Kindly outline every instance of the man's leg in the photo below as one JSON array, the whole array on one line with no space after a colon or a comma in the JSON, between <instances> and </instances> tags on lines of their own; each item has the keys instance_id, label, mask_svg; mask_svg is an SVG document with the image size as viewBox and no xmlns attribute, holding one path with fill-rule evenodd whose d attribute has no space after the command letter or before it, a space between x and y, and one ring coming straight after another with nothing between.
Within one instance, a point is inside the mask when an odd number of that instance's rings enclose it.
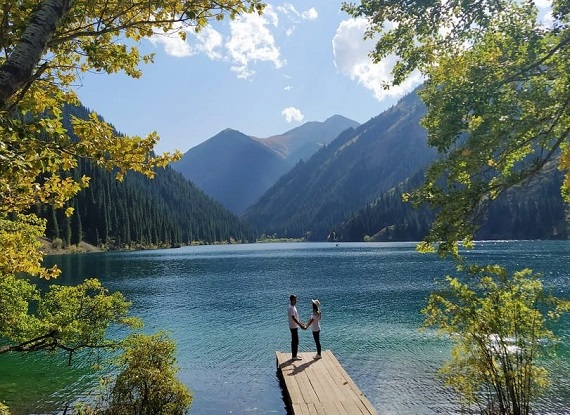
<instances>
[{"instance_id":1,"label":"man's leg","mask_svg":"<svg viewBox=\"0 0 570 415\"><path fill-rule=\"evenodd\" d=\"M296 328L294 329L290 329L291 333L291 348L292 356L293 358L297 357L299 341L298 333L298 329Z\"/></svg>"}]
</instances>

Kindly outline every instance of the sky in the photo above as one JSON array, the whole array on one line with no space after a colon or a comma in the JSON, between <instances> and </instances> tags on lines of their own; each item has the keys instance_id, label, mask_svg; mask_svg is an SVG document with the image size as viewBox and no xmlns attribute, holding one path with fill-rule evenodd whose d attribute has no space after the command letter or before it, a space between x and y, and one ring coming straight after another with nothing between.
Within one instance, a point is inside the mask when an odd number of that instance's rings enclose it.
<instances>
[{"instance_id":1,"label":"sky","mask_svg":"<svg viewBox=\"0 0 570 415\"><path fill-rule=\"evenodd\" d=\"M216 21L197 34L190 28L185 42L177 36L166 34L143 40L139 50L144 53L155 53L154 63L140 66L143 72L142 78L134 79L122 74L86 74L76 90L83 105L97 112L124 134L144 136L155 130L161 138L155 149L158 154L177 149L183 153L227 128L238 130L245 134L261 138L281 134L310 121L324 121L337 113L362 124L396 103L398 99L421 83L419 76L413 76L404 85L387 91L381 88L381 82L390 79L389 72L394 61L393 57L374 65L368 55L374 45L373 41L364 41L363 37L367 24L365 19L353 19L341 10L342 0L296 0L282 1L268 0L264 15L244 15L235 20Z\"/></svg>"}]
</instances>

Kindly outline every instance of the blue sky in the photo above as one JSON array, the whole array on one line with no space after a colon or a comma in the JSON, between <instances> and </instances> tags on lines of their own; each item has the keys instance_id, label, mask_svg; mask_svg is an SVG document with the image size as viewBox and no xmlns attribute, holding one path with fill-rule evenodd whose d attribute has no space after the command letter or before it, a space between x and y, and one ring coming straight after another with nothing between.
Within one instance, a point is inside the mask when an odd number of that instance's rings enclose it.
<instances>
[{"instance_id":1,"label":"blue sky","mask_svg":"<svg viewBox=\"0 0 570 415\"><path fill-rule=\"evenodd\" d=\"M161 138L156 148L157 153L177 149L184 152L227 128L235 129L249 135L263 138L282 133L309 121L323 121L336 113L363 123L385 110L420 83L420 77L413 77L403 86L386 92L380 86L382 80L387 79L393 58L375 66L367 56L374 43L362 40L367 21L351 19L340 10L342 2L335 0L304 0L270 1L263 16L245 15L234 21L215 22L197 35L190 29L185 43L175 35L161 35L142 41L141 52L156 54L155 63L142 66L143 76L139 79L132 79L124 75L87 74L76 91L83 104L101 115L124 134L143 136L155 130Z\"/></svg>"}]
</instances>

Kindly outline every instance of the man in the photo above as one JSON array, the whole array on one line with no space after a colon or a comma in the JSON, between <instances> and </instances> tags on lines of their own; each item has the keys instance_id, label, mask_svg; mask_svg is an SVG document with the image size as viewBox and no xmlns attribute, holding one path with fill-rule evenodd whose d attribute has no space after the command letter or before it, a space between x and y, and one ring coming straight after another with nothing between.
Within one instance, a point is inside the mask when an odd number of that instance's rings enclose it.
<instances>
[{"instance_id":1,"label":"man","mask_svg":"<svg viewBox=\"0 0 570 415\"><path fill-rule=\"evenodd\" d=\"M288 316L289 326L291 333L291 342L292 360L302 360L301 356L297 356L299 343L298 330L299 327L306 329L303 323L299 322L299 316L296 307L297 299L296 295L290 295L290 303L288 307Z\"/></svg>"}]
</instances>

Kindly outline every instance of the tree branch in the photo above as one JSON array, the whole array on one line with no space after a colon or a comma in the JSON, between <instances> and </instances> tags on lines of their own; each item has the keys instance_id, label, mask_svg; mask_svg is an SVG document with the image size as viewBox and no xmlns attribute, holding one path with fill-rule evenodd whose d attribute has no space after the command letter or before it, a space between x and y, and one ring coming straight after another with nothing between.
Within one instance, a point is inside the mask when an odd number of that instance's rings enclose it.
<instances>
[{"instance_id":1,"label":"tree branch","mask_svg":"<svg viewBox=\"0 0 570 415\"><path fill-rule=\"evenodd\" d=\"M16 351L17 352L24 352L40 350L49 348L48 339L55 339L58 333L56 330L52 330L52 331L46 334L24 342L17 344L8 345L0 346L0 354Z\"/></svg>"},{"instance_id":2,"label":"tree branch","mask_svg":"<svg viewBox=\"0 0 570 415\"><path fill-rule=\"evenodd\" d=\"M117 342L107 342L99 344L93 344L86 342L70 346L60 342L59 337L60 333L56 330L53 330L46 334L18 344L11 344L0 346L0 354L11 352L30 352L44 350L48 350L52 351L58 349L63 350L69 354L68 363L70 366L73 354L79 350L87 348L92 349L116 348L118 344Z\"/></svg>"}]
</instances>

